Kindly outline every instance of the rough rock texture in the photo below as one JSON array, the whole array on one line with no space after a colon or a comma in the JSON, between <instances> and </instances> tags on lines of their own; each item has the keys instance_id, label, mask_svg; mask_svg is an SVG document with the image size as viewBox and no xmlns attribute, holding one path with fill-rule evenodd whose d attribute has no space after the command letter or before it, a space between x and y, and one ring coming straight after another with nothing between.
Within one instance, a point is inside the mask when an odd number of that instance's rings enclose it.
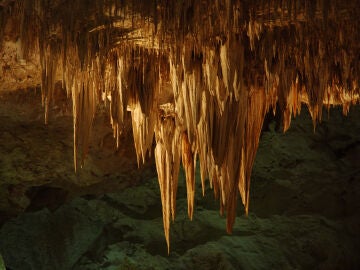
<instances>
[{"instance_id":1,"label":"rough rock texture","mask_svg":"<svg viewBox=\"0 0 360 270\"><path fill-rule=\"evenodd\" d=\"M52 120L48 125L44 125L43 109L40 102L41 94L39 90L21 90L16 92L2 93L0 97L0 120L1 124L0 131L0 180L0 222L29 208L35 210L40 209L45 206L55 209L65 201L90 190L94 194L106 192L115 189L119 189L136 184L147 176L154 176L154 161L149 161L148 165L138 168L136 161L136 156L132 141L131 129L127 128L123 135L123 147L116 152L116 143L106 115L100 112L94 124L96 135L91 138L92 146L89 157L81 170L75 173L73 169L72 120L68 107L72 105L64 98L56 106L52 106L49 115ZM62 95L58 92L57 99L61 100Z\"/></svg>"},{"instance_id":2,"label":"rough rock texture","mask_svg":"<svg viewBox=\"0 0 360 270\"><path fill-rule=\"evenodd\" d=\"M19 42L15 43L12 41L7 41L2 46L2 50L0 56L0 91L8 91L12 90L32 88L40 84L41 81L39 59L32 59L26 60L21 57L21 47Z\"/></svg>"},{"instance_id":3,"label":"rough rock texture","mask_svg":"<svg viewBox=\"0 0 360 270\"><path fill-rule=\"evenodd\" d=\"M218 204L208 186L203 198L199 170L195 171L196 187L193 221L189 221L186 193L185 171L181 168L177 201L177 215L170 231L172 247L168 256L162 229L162 210L158 180L145 171L132 175L110 175L98 185L74 189L71 185L72 195L68 200L56 199L55 207L39 203L37 208L25 207L25 212L3 224L0 230L0 251L8 269L62 269L218 269L358 269L360 265L358 254L360 247L360 173L359 169L360 151L360 107L352 107L347 117L343 117L340 108L330 109L329 118L325 117L314 133L311 119L306 109L294 120L288 132L283 134L276 131L276 122L266 122L268 131L263 131L253 170L253 183L251 191L249 217L244 217L242 211L238 211L232 235L227 235L223 229L227 220L219 215ZM46 138L71 137L71 120L66 116L42 129L41 118L37 120L38 126L29 126L19 130L23 116L20 109L26 108L25 104L17 103L22 106L9 105L13 110L10 117L7 110L2 110L2 130L11 130L12 125L18 125L17 133L0 132L11 145L12 152L3 144L0 153L2 162L7 160L7 169L1 171L1 177L5 182L17 184L11 175L16 175L27 188L34 185L56 186L57 180L73 182L74 175L70 170L65 174L59 172L55 178L51 178L52 183L45 184L40 176L52 174L65 166L71 168L71 145L60 151L56 148L60 143ZM95 164L86 163L80 179L94 181L105 176ZM51 163L39 162L25 163L26 159L42 151L52 149ZM104 170L110 170L121 158L114 154L105 161ZM62 128L65 134L59 134L59 125L68 122L68 130ZM35 197L27 196L28 204L35 204ZM90 153L90 162L101 152ZM128 186L133 177L137 178L135 186ZM87 171L98 169L98 177ZM132 162L136 165L136 156L133 149Z\"/></svg>"}]
</instances>

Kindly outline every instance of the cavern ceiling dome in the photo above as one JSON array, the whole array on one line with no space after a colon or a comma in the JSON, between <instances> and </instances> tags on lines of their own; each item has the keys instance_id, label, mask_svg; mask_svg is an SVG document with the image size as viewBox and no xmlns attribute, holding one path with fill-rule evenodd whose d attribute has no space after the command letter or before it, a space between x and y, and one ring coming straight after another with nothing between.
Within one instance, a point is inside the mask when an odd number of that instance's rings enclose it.
<instances>
[{"instance_id":1,"label":"cavern ceiling dome","mask_svg":"<svg viewBox=\"0 0 360 270\"><path fill-rule=\"evenodd\" d=\"M123 143L119 139L127 117L131 117L134 141L139 166L146 161L148 156L154 154L160 187L165 235L168 245L170 220L175 218L177 185L180 162L186 173L189 218L193 213L196 160L199 160L202 185L208 180L220 202L220 211L227 215L227 231L231 232L235 220L237 199L239 194L247 214L249 207L249 195L251 174L264 118L268 110L282 116L284 132L288 129L292 117L299 113L303 102L308 106L315 126L321 119L323 106L342 105L344 114L348 113L349 105L359 103L360 69L360 1L324 0L311 1L217 0L212 1L192 0L18 0L0 0L0 37L1 43L0 66L0 91L41 86L46 123L50 120L48 110L59 82L72 100L74 133L74 163L76 171L86 157L93 120L98 106L103 105L108 109L118 148Z\"/></svg>"}]
</instances>

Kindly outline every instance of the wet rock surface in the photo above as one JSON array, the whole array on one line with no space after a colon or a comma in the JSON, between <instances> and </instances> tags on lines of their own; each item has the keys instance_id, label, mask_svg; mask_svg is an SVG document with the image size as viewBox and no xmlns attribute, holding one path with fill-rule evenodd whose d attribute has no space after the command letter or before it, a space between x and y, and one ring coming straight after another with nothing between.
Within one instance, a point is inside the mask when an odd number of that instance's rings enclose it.
<instances>
[{"instance_id":1,"label":"wet rock surface","mask_svg":"<svg viewBox=\"0 0 360 270\"><path fill-rule=\"evenodd\" d=\"M352 107L347 118L342 116L340 108L331 109L328 118L326 114L314 133L311 119L306 109L293 121L290 129L284 134L275 131L276 122L271 122L267 131L263 132L252 175L250 214L245 218L240 202L233 234L228 236L225 231L226 219L219 215L218 205L208 184L205 197L201 195L200 177L197 171L197 189L193 221L189 221L187 214L186 187L184 172L180 172L176 219L171 228L170 238L171 244L169 256L164 237L160 193L153 163L138 170L132 142L124 140L121 148L114 152L110 126L106 131L103 124L95 125L95 133L90 154L83 169L77 174L73 173L72 152L72 127L71 116L58 114L47 126L43 125L41 106L22 102L22 96L13 96L14 100L8 98L1 101L0 126L0 209L1 213L0 252L8 269L193 269L358 269L360 265L358 254L360 247L360 137L360 107ZM97 123L103 123L104 119L98 119Z\"/></svg>"}]
</instances>

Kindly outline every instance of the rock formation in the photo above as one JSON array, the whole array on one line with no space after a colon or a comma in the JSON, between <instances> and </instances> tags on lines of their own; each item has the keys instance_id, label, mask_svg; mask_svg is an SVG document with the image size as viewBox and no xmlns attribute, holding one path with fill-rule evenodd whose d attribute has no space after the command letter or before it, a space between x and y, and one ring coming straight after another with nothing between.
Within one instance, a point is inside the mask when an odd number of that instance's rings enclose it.
<instances>
[{"instance_id":1,"label":"rock formation","mask_svg":"<svg viewBox=\"0 0 360 270\"><path fill-rule=\"evenodd\" d=\"M33 87L41 83L42 101L45 108L45 123L51 120L48 112L53 98L55 85L60 80L73 106L74 150L75 171L87 156L90 134L97 107L102 103L108 108L117 145L121 147L120 136L127 118L131 118L134 141L139 166L146 161L148 155L154 154L160 187L165 236L169 247L169 233L170 219L175 217L178 175L181 162L185 170L188 201L188 215L192 219L195 187L195 169L199 160L203 192L207 179L220 203L220 211L227 215L227 231L231 232L235 219L238 193L248 214L251 172L265 115L270 110L282 116L284 132L288 129L292 117L300 112L302 102L307 104L315 126L321 119L323 106L342 105L344 114L349 110L349 106L358 102L360 93L360 30L359 1L322 0L312 1L217 0L213 1L191 0L176 1L166 0L79 0L75 1L61 0L4 0L0 1L1 81L0 91Z\"/></svg>"}]
</instances>

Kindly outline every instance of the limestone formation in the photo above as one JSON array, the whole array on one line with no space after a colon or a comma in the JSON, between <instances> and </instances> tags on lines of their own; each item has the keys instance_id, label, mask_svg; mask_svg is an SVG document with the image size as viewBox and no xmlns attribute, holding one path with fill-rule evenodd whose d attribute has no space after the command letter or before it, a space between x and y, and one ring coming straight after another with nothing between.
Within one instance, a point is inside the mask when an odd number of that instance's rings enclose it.
<instances>
[{"instance_id":1,"label":"limestone formation","mask_svg":"<svg viewBox=\"0 0 360 270\"><path fill-rule=\"evenodd\" d=\"M175 215L178 174L181 161L186 173L189 218L193 216L195 169L199 159L203 192L207 179L220 203L220 211L227 214L227 231L231 232L235 220L237 200L239 193L247 214L249 210L249 196L251 172L265 115L269 110L282 115L284 132L288 129L292 117L300 112L301 103L307 104L315 125L321 120L322 106L342 105L345 115L350 105L359 102L360 70L360 22L359 1L321 0L312 1L218 0L213 1L193 0L174 1L170 0L16 0L1 0L0 4L1 76L1 90L41 86L43 104L45 108L45 122L51 121L48 114L56 81L61 81L73 103L74 147L75 171L86 157L92 125L97 106L101 103L108 107L118 147L121 147L120 135L126 118L131 117L134 140L139 166L146 161L148 154L155 156L162 201L165 236L169 247L169 226ZM4 83L18 76L11 86Z\"/></svg>"}]
</instances>

